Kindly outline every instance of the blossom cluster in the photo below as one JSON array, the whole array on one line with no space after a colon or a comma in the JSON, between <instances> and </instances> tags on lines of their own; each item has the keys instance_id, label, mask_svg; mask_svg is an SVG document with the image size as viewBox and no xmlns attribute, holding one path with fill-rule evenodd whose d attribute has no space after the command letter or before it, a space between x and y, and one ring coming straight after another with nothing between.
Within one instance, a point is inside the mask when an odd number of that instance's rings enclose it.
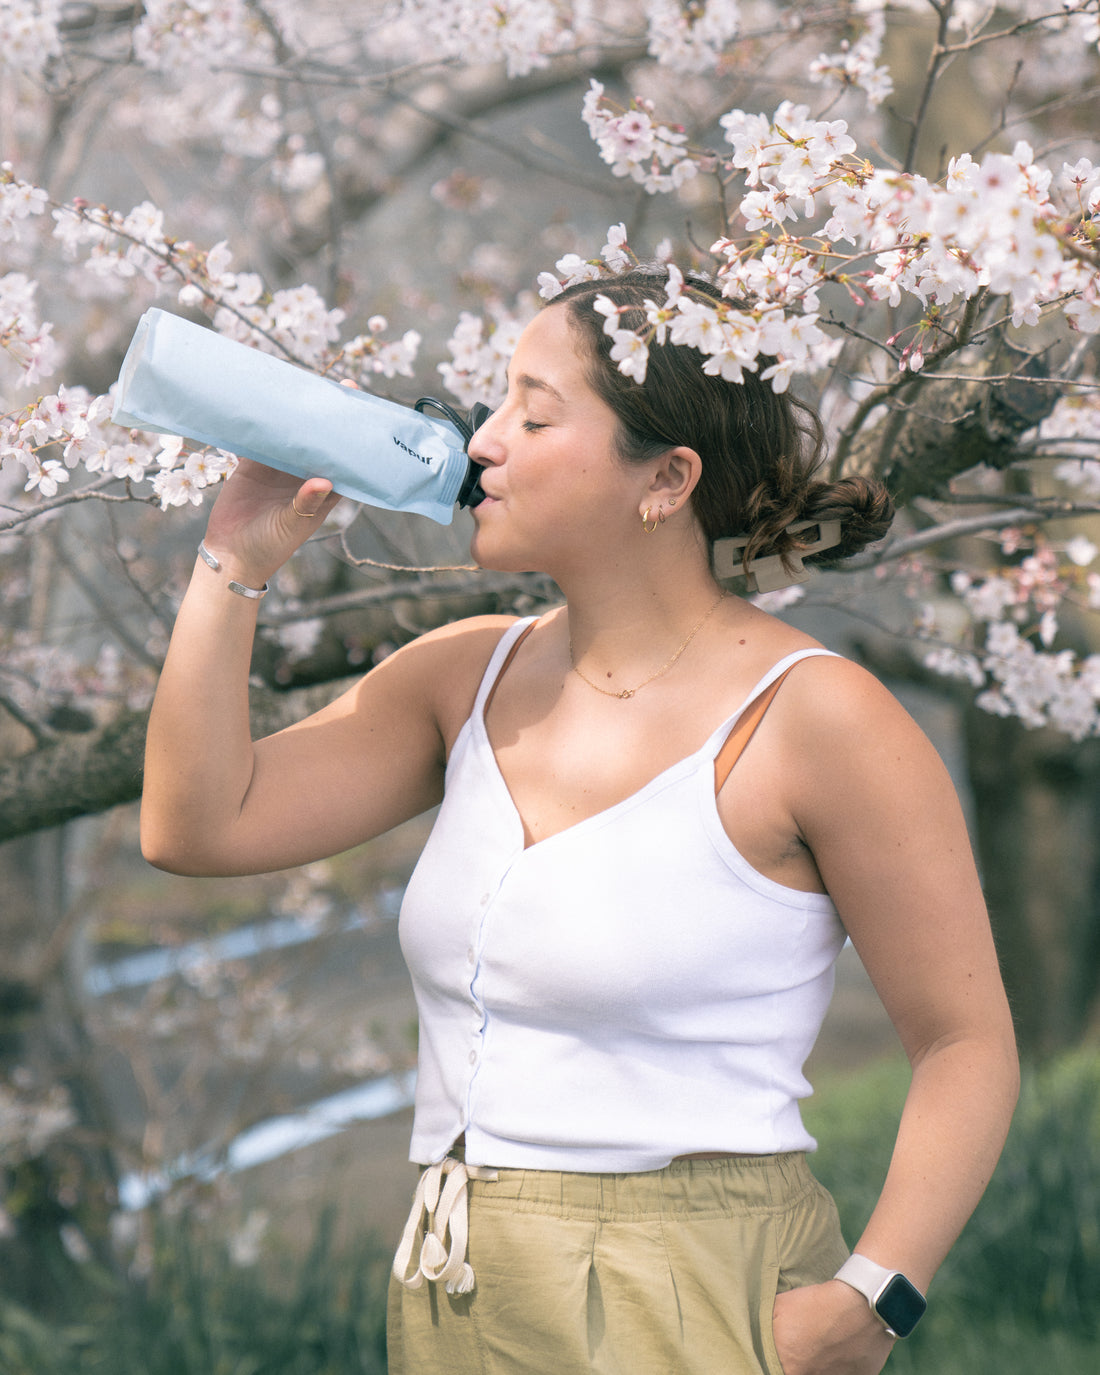
<instances>
[{"instance_id":1,"label":"blossom cluster","mask_svg":"<svg viewBox=\"0 0 1100 1375\"><path fill-rule=\"evenodd\" d=\"M37 284L23 273L9 272L0 277L0 349L17 370L18 384L26 386L35 385L41 377L53 375L60 358L58 347L52 333L52 323L39 320L35 299Z\"/></svg>"},{"instance_id":2,"label":"blossom cluster","mask_svg":"<svg viewBox=\"0 0 1100 1375\"><path fill-rule=\"evenodd\" d=\"M146 0L132 37L135 58L151 71L179 73L247 60L257 62L270 60L274 46L272 36L253 6L245 0Z\"/></svg>"},{"instance_id":3,"label":"blossom cluster","mask_svg":"<svg viewBox=\"0 0 1100 1375\"><path fill-rule=\"evenodd\" d=\"M988 28L991 20L998 14L1033 26L1032 33L1038 32L1041 24L1044 34L1067 27L1079 43L1094 44L1100 40L1100 18L1095 0L1064 0L1050 5L1043 0L1014 0L995 6L987 0L955 0L950 6L943 7L942 14L947 23L948 31L956 35L974 35ZM903 9L926 14L928 9L927 0L857 0L856 9L867 16L876 16L890 9Z\"/></svg>"},{"instance_id":4,"label":"blossom cluster","mask_svg":"<svg viewBox=\"0 0 1100 1375\"><path fill-rule=\"evenodd\" d=\"M151 488L163 507L201 502L203 489L221 478L233 462L229 455L182 455L180 441L122 431L110 423L111 398L64 387L0 418L0 464L14 459L26 469L25 491L53 499L78 465L89 475L141 484L152 469ZM150 284L155 295L175 286L185 304L197 278L210 285L207 257L190 245L169 245L163 231L163 213L147 201L125 215L76 203L54 209L54 236L69 259L80 259L98 289L109 293L131 290L136 279ZM0 326L7 352L21 367L19 382L26 386L51 376L61 362L47 325L39 325L33 309L33 283L15 273L0 280L0 322L11 316L7 330ZM8 175L6 204L30 204L40 213L45 198Z\"/></svg>"},{"instance_id":5,"label":"blossom cluster","mask_svg":"<svg viewBox=\"0 0 1100 1375\"><path fill-rule=\"evenodd\" d=\"M379 374L389 379L399 376L412 377L423 337L417 331L409 328L397 341L382 338L390 325L386 316L374 315L367 321L367 331L356 336L339 348L339 362L342 367L353 365L360 375Z\"/></svg>"},{"instance_id":6,"label":"blossom cluster","mask_svg":"<svg viewBox=\"0 0 1100 1375\"><path fill-rule=\"evenodd\" d=\"M490 5L461 0L441 6L437 0L404 0L392 23L373 39L374 50L403 53L428 51L437 56L481 63L504 61L508 77L522 76L547 65L552 54L572 46L577 36L574 19L585 29L589 28L585 5L570 6L554 0L497 0Z\"/></svg>"},{"instance_id":7,"label":"blossom cluster","mask_svg":"<svg viewBox=\"0 0 1100 1375\"><path fill-rule=\"evenodd\" d=\"M742 24L742 6L735 0L699 0L687 6L679 0L650 0L646 10L649 24L648 50L661 64L680 72L691 73L710 71L716 66L724 49L735 37Z\"/></svg>"},{"instance_id":8,"label":"blossom cluster","mask_svg":"<svg viewBox=\"0 0 1100 1375\"><path fill-rule=\"evenodd\" d=\"M943 187L915 174L901 174L858 162L844 121L811 121L806 107L783 103L772 120L734 110L721 121L735 150L729 165L742 171L750 189L740 205L747 229L777 231L787 241L800 216L813 217L820 199L830 211L817 240L790 246L789 257L800 266L800 280L810 291L839 276L852 291L897 307L905 296L938 310L983 291L1009 298L1014 325L1037 325L1043 307L1067 300L1063 311L1075 327L1089 333L1100 331L1100 278L1096 264L1074 252L1079 245L1088 246L1100 220L1100 208L1090 191L1097 173L1085 159L1062 171L1063 188L1075 192L1076 206L1060 207L1050 197L1053 169L1036 166L1030 146L1021 141L1010 154L990 153L978 164L967 153L953 158ZM720 245L729 262L727 277L739 288L758 289L759 271L750 265L767 250L728 241ZM923 363L923 350L913 349L907 355L908 366L915 371ZM841 252L844 242L853 245L851 254ZM861 266L873 254L873 269Z\"/></svg>"},{"instance_id":9,"label":"blossom cluster","mask_svg":"<svg viewBox=\"0 0 1100 1375\"><path fill-rule=\"evenodd\" d=\"M217 483L235 466L236 459L228 454L205 449L185 454L181 438L123 430L110 422L111 398L62 385L58 390L0 418L0 464L13 460L25 468L24 491L48 499L56 496L78 466L93 478L115 479L133 487L149 481L151 492L163 508L201 503L205 489Z\"/></svg>"},{"instance_id":10,"label":"blossom cluster","mask_svg":"<svg viewBox=\"0 0 1100 1375\"><path fill-rule=\"evenodd\" d=\"M48 203L46 190L16 178L11 162L0 163L0 243L18 242L33 223L34 217L43 215Z\"/></svg>"},{"instance_id":11,"label":"blossom cluster","mask_svg":"<svg viewBox=\"0 0 1100 1375\"><path fill-rule=\"evenodd\" d=\"M506 370L520 334L534 311L521 302L519 310L514 313L497 304L491 309L488 320L464 311L447 345L452 358L437 365L448 390L467 408L479 402L495 407L502 402L507 391Z\"/></svg>"},{"instance_id":12,"label":"blossom cluster","mask_svg":"<svg viewBox=\"0 0 1100 1375\"><path fill-rule=\"evenodd\" d=\"M6 68L18 74L40 76L50 62L61 54L62 48L59 27L62 6L59 0L5 0L0 7L0 71Z\"/></svg>"},{"instance_id":13,"label":"blossom cluster","mask_svg":"<svg viewBox=\"0 0 1100 1375\"><path fill-rule=\"evenodd\" d=\"M174 256L164 235L164 212L146 200L124 215L101 206L91 206L76 202L56 208L53 212L55 237L69 260L81 259L85 273L94 279L97 291L104 295L123 296L132 290L135 279L142 279L153 287L156 293L167 289L179 275L172 261Z\"/></svg>"},{"instance_id":14,"label":"blossom cluster","mask_svg":"<svg viewBox=\"0 0 1100 1375\"><path fill-rule=\"evenodd\" d=\"M1088 244L1100 219L1100 206L1090 197L1076 209L1059 206L1050 195L1055 170L1036 165L1031 147L1021 140L1010 154L989 154L978 164L967 153L952 159L945 185L937 186L916 175L902 177L876 170L857 185L836 186L829 196L832 212L824 231L834 244L847 240L860 249L875 253L876 270L862 275L862 283L871 297L897 306L905 294L938 309L985 291L1008 299L1014 326L1037 325L1045 308L1056 304L1075 328L1088 333L1100 332L1100 277L1096 263L1074 251ZM1064 165L1061 182L1068 190L1082 174L1083 159L1076 170ZM919 355L908 362L914 370L921 365Z\"/></svg>"},{"instance_id":15,"label":"blossom cluster","mask_svg":"<svg viewBox=\"0 0 1100 1375\"><path fill-rule=\"evenodd\" d=\"M643 43L651 57L664 67L683 74L702 74L718 69L744 30L785 32L793 37L808 25L861 24L863 32L841 43L837 51L821 54L811 71L811 80L862 90L875 105L893 89L890 76L880 61L886 10L901 8L927 14L927 0L861 0L847 6L791 6L759 0L747 5L736 0L536 0L495 0L491 5L468 0L404 0L370 35L370 51L377 57L405 58L426 53L473 63L504 62L509 76L521 76L546 65L553 55L601 45ZM1095 44L1099 36L1095 0L1064 0L1060 6L1024 0L995 8L1052 30L1060 24L1069 26L1079 44ZM958 0L945 11L950 32L971 36L987 29L996 9L986 0Z\"/></svg>"},{"instance_id":16,"label":"blossom cluster","mask_svg":"<svg viewBox=\"0 0 1100 1375\"><path fill-rule=\"evenodd\" d=\"M1100 551L1087 537L1078 535L1059 549L1041 540L1020 562L982 576L960 569L951 578L952 591L963 601L975 626L985 628L982 652L941 644L924 657L925 666L945 676L960 679L980 690L975 705L996 715L1017 717L1030 727L1050 725L1078 740L1100 734L1100 653L1079 659L1070 649L1053 649L1059 626L1058 611L1066 596L1076 596L1090 609L1100 611L1100 573L1091 569ZM1010 531L1004 538L1009 550L1015 549L1019 534Z\"/></svg>"},{"instance_id":17,"label":"blossom cluster","mask_svg":"<svg viewBox=\"0 0 1100 1375\"><path fill-rule=\"evenodd\" d=\"M5 703L18 709L27 720L49 720L59 711L92 701L121 705L136 711L147 704L154 687L143 665L131 656L123 656L111 641L102 645L92 660L61 645L45 642L10 625L0 629L0 685ZM6 577L3 591L8 607L26 595L28 588L19 578Z\"/></svg>"},{"instance_id":18,"label":"blossom cluster","mask_svg":"<svg viewBox=\"0 0 1100 1375\"><path fill-rule=\"evenodd\" d=\"M703 371L739 384L745 371L756 372L778 392L786 390L794 372L813 373L828 365L836 355L840 341L829 339L817 323L817 310L805 309L807 298L814 300L810 286L802 294L802 311L788 313L777 300L748 310L744 304L694 293L678 267L669 263L665 282L655 279L655 292L664 299L645 301L645 324L634 330L621 327L620 317L626 307L615 307L607 297L598 298L596 307L605 317L604 330L612 339L611 357L623 373L641 383L646 377L650 345L669 343L693 348L704 356ZM539 276L540 295L552 300L564 287L578 282L613 277L637 262L626 240L625 225L611 226L600 259L585 260L570 254L556 263L559 276L546 272ZM756 264L762 271L779 273L778 260L764 258ZM783 273L789 289L792 274Z\"/></svg>"},{"instance_id":19,"label":"blossom cluster","mask_svg":"<svg viewBox=\"0 0 1100 1375\"><path fill-rule=\"evenodd\" d=\"M609 44L644 44L651 56L663 66L687 74L713 71L742 27L744 6L736 0L578 0L495 0L491 5L469 0L404 0L390 22L372 35L371 50L378 55L403 56L431 51L441 57L476 63L503 61L509 76L522 76L545 66L555 54ZM782 23L784 6L758 1L749 8L757 23Z\"/></svg>"},{"instance_id":20,"label":"blossom cluster","mask_svg":"<svg viewBox=\"0 0 1100 1375\"><path fill-rule=\"evenodd\" d=\"M213 310L213 326L221 333L270 352L290 354L303 364L318 365L327 359L330 345L337 339L345 312L329 308L315 288L307 284L269 294L259 273L232 271L232 252L224 240L205 252L189 242L168 241L164 233L164 213L146 201L124 216L103 208L72 204L55 209L55 235L71 259L82 258L85 271L120 291L132 289L132 279L140 276L154 288L154 295L173 290L181 307Z\"/></svg>"},{"instance_id":21,"label":"blossom cluster","mask_svg":"<svg viewBox=\"0 0 1100 1375\"><path fill-rule=\"evenodd\" d=\"M1079 740L1100 734L1100 655L1077 656L1071 649L1056 648L1061 612L1067 602L1092 612L1100 612L1100 550L1086 534L1078 533L1058 543L1011 528L1003 532L1000 540L1004 565L984 574L958 568L950 578L951 591L965 606L970 621L961 642L939 644L924 658L926 667L979 689L976 705L997 715L1017 717L1030 727L1049 725ZM1100 462L1088 456L1100 443L1100 394L1082 378L1083 388L1061 398L1038 428L1038 452L1080 453L1052 464L1051 475L1084 502L1100 500ZM936 616L928 609L922 630L936 632ZM984 634L981 650L966 647Z\"/></svg>"},{"instance_id":22,"label":"blossom cluster","mask_svg":"<svg viewBox=\"0 0 1100 1375\"><path fill-rule=\"evenodd\" d=\"M1100 500L1100 461L1083 458L1074 460L1065 460L1054 469L1055 476L1068 486L1077 489L1086 499Z\"/></svg>"},{"instance_id":23,"label":"blossom cluster","mask_svg":"<svg viewBox=\"0 0 1100 1375\"><path fill-rule=\"evenodd\" d=\"M652 102L640 97L635 98L630 107L623 109L607 98L603 84L593 79L584 100L582 116L603 158L616 176L632 178L651 193L673 191L696 177L700 169L700 155L687 147L687 134L681 129L660 123L654 118Z\"/></svg>"},{"instance_id":24,"label":"blossom cluster","mask_svg":"<svg viewBox=\"0 0 1100 1375\"><path fill-rule=\"evenodd\" d=\"M231 156L267 161L272 182L293 194L317 182L323 165L320 153L302 147L302 134L288 133L285 106L275 92L251 74L276 69L280 52L308 50L300 32L301 7L292 0L265 0L263 7L246 0L150 0L135 9L133 26L128 33L130 60L148 78L143 86L130 87L112 108L111 119L116 128L137 130L144 141L164 145L176 144L185 129L189 140L210 140ZM335 47L346 35L345 25L328 23L311 13L310 39L317 44L332 41ZM55 34L52 48L42 39L36 46L43 65L68 47ZM120 54L105 37L98 55L114 65ZM52 13L62 8L51 0L49 4L18 8L36 8ZM0 63L7 56L0 36Z\"/></svg>"},{"instance_id":25,"label":"blossom cluster","mask_svg":"<svg viewBox=\"0 0 1100 1375\"><path fill-rule=\"evenodd\" d=\"M1100 388L1094 381L1089 390L1077 390L1060 398L1048 417L1041 424L1038 430L1040 445L1062 455L1072 455L1055 464L1053 474L1061 482L1087 500L1100 500L1100 448Z\"/></svg>"},{"instance_id":26,"label":"blossom cluster","mask_svg":"<svg viewBox=\"0 0 1100 1375\"><path fill-rule=\"evenodd\" d=\"M747 238L722 237L713 245L724 295L738 302L737 312L680 305L695 318L696 328L681 328L674 338L707 354L709 367L736 381L758 353L776 354L780 366L770 375L777 390L788 385L792 373L815 370L828 356L819 320L819 292L839 282L854 300L899 306L906 297L924 313L902 353L899 365L915 372L922 367L930 334L933 345L945 341L944 310L983 293L1006 298L1014 326L1037 325L1047 308L1059 308L1073 329L1100 333L1100 270L1092 243L1100 229L1100 170L1084 158L1061 169L1061 204L1051 197L1054 170L1036 165L1031 147L1021 140L1010 154L990 153L979 163L966 153L954 158L942 187L921 176L876 168L861 158L843 120L814 120L807 106L785 101L771 118L733 109L719 120L733 152L721 159L720 172L742 176L746 190L739 207ZM703 159L684 147L684 136L657 124L647 107L620 114L610 107L598 82L593 82L585 100L585 119L616 173L633 176L652 190L669 190ZM633 376L644 377L644 353L623 343L619 365ZM658 326L654 307L648 326Z\"/></svg>"},{"instance_id":27,"label":"blossom cluster","mask_svg":"<svg viewBox=\"0 0 1100 1375\"><path fill-rule=\"evenodd\" d=\"M820 54L809 66L809 75L815 83L844 90L850 88L858 89L864 92L871 107L877 107L894 92L893 81L888 68L880 63L886 26L884 13L880 12L869 15L866 31L855 41L844 40L837 52Z\"/></svg>"}]
</instances>

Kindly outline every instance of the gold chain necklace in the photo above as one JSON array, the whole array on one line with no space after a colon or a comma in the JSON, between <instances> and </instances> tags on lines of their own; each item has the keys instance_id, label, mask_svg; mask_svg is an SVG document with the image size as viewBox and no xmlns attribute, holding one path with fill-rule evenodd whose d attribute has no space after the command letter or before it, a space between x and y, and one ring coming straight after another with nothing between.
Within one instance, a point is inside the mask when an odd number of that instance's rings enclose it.
<instances>
[{"instance_id":1,"label":"gold chain necklace","mask_svg":"<svg viewBox=\"0 0 1100 1375\"><path fill-rule=\"evenodd\" d=\"M629 688L616 691L606 689L593 682L583 674L575 662L572 639L568 643L572 671L587 685L602 695L624 700L632 698L637 692L669 671L684 653L694 637L728 594L724 590L691 630L685 639L666 662L647 678L633 688Z\"/></svg>"}]
</instances>

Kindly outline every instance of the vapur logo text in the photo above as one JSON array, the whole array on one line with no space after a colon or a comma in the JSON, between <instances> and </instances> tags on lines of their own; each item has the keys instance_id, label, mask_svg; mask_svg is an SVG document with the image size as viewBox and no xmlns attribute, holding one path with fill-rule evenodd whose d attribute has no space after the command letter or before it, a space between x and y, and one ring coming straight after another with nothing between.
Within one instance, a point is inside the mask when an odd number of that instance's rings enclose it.
<instances>
[{"instance_id":1,"label":"vapur logo text","mask_svg":"<svg viewBox=\"0 0 1100 1375\"><path fill-rule=\"evenodd\" d=\"M427 466L431 466L432 460L421 454L413 448L403 442L395 436L391 436L395 444L407 453L419 461Z\"/></svg>"}]
</instances>

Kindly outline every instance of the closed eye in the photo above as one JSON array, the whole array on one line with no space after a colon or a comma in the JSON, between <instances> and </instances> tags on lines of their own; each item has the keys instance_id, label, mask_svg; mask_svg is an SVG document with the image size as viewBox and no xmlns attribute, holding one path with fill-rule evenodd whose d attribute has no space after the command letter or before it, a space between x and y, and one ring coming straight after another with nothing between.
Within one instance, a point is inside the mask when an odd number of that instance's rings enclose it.
<instances>
[{"instance_id":1,"label":"closed eye","mask_svg":"<svg viewBox=\"0 0 1100 1375\"><path fill-rule=\"evenodd\" d=\"M521 427L526 431L532 433L539 431L547 427L546 423L536 422L529 420L524 420Z\"/></svg>"}]
</instances>

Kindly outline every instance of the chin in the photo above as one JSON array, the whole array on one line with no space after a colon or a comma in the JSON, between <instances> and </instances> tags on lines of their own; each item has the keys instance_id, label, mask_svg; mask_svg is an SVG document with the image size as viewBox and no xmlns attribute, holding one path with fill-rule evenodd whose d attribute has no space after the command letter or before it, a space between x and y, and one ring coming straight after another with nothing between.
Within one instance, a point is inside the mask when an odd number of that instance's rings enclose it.
<instances>
[{"instance_id":1,"label":"chin","mask_svg":"<svg viewBox=\"0 0 1100 1375\"><path fill-rule=\"evenodd\" d=\"M529 556L525 559L519 551L493 545L491 541L479 538L476 532L470 547L471 558L478 568L483 570L516 573L531 573L543 571L534 565Z\"/></svg>"}]
</instances>

